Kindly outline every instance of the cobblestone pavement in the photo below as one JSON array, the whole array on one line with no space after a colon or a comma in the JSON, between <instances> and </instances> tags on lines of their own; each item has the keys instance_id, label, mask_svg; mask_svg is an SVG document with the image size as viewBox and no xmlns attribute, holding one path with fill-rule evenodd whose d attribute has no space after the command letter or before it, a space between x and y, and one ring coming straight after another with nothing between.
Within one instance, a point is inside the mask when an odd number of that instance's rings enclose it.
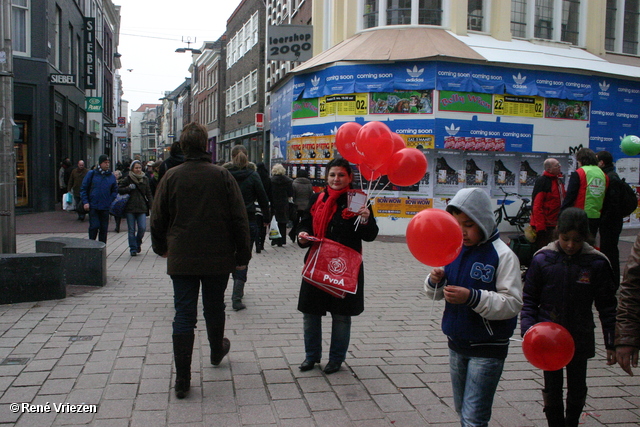
<instances>
[{"instance_id":1,"label":"cobblestone pavement","mask_svg":"<svg viewBox=\"0 0 640 427\"><path fill-rule=\"evenodd\" d=\"M227 292L227 335L231 341L230 355L216 369L210 365L208 343L200 311L192 368L192 389L187 399L177 400L172 389L175 373L172 361L171 324L174 313L170 278L165 274L165 260L153 254L147 234L140 256L130 257L125 233L108 233L108 283L106 287L71 289L67 299L0 306L0 362L0 418L0 425L33 426L83 425L102 426L354 426L459 426L459 421L453 409L446 340L439 328L443 303L428 301L421 287L428 269L413 258L404 243L384 238L364 245L366 312L354 318L350 350L341 372L327 376L318 369L302 373L297 368L304 358L301 315L296 307L304 251L289 242L284 248L271 247L251 260L244 302L248 308L239 312L230 311L230 288ZM640 420L640 378L626 376L619 367L606 367L601 335L597 330L597 355L589 364L589 394L581 426L636 426ZM546 426L541 401L542 372L525 361L518 341L513 341L494 404L491 426ZM18 253L35 252L35 241L54 233L18 234ZM625 258L638 230L626 231L621 241L621 257ZM60 404L88 404L89 413L60 412ZM13 413L11 403L39 405L42 411L50 407L50 412L27 412L22 405ZM327 321L324 328L325 355L328 351L329 329ZM54 235L85 238L87 233L64 233Z\"/></svg>"}]
</instances>

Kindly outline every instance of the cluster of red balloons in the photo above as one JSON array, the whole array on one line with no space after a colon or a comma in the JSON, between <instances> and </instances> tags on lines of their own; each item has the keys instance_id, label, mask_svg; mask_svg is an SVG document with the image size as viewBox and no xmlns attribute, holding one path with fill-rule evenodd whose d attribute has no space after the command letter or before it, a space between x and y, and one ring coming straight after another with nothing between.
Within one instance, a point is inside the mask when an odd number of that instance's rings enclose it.
<instances>
[{"instance_id":1,"label":"cluster of red balloons","mask_svg":"<svg viewBox=\"0 0 640 427\"><path fill-rule=\"evenodd\" d=\"M407 148L401 136L392 131L382 122L373 121L367 123L363 126L355 122L349 122L340 126L337 133L335 142L338 152L348 161L358 165L362 176L369 181L375 180L382 175L387 175L390 182L398 186L410 186L419 182L427 171L427 159L420 150L413 148Z\"/></svg>"},{"instance_id":2,"label":"cluster of red balloons","mask_svg":"<svg viewBox=\"0 0 640 427\"><path fill-rule=\"evenodd\" d=\"M564 368L572 359L574 355L575 347L574 341L570 333L562 326L556 323L550 322L540 322L533 326L525 333L522 346L523 353L528 361L534 366L545 371L555 371Z\"/></svg>"},{"instance_id":3,"label":"cluster of red balloons","mask_svg":"<svg viewBox=\"0 0 640 427\"><path fill-rule=\"evenodd\" d=\"M418 213L410 220L406 233L406 242L411 253L420 262L433 267L444 266L455 260L462 248L463 236L461 227L452 215L442 209L429 208Z\"/></svg>"}]
</instances>

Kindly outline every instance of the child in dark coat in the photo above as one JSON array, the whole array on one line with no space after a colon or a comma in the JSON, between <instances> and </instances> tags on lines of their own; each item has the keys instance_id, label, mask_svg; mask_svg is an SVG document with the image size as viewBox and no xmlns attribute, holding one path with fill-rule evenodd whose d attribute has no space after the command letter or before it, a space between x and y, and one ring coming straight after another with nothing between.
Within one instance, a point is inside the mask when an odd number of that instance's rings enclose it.
<instances>
[{"instance_id":1,"label":"child in dark coat","mask_svg":"<svg viewBox=\"0 0 640 427\"><path fill-rule=\"evenodd\" d=\"M594 301L601 321L607 353L607 365L615 364L614 337L616 309L615 283L612 268L606 257L586 242L590 236L588 215L580 208L568 208L561 213L557 227L559 238L536 253L527 272L524 290L524 306L521 313L521 331L523 336L531 326L539 322L552 322L560 324L568 330L575 342L575 355L566 367L567 383L566 417L563 402L563 369L555 371L544 371L544 411L550 427L577 427L587 395L586 375L588 359L595 356L594 322L592 308Z\"/></svg>"}]
</instances>

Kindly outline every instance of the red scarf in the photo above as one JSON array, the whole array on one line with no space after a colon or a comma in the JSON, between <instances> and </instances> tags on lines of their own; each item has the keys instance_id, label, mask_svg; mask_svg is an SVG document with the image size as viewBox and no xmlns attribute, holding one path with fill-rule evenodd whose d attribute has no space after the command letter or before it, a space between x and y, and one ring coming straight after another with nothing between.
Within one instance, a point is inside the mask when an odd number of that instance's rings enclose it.
<instances>
[{"instance_id":1,"label":"red scarf","mask_svg":"<svg viewBox=\"0 0 640 427\"><path fill-rule=\"evenodd\" d=\"M349 185L341 190L334 190L327 186L325 190L329 197L326 197L324 193L320 195L310 210L313 219L312 223L315 237L322 238L325 236L328 225L331 219L337 210L337 199L349 190Z\"/></svg>"}]
</instances>

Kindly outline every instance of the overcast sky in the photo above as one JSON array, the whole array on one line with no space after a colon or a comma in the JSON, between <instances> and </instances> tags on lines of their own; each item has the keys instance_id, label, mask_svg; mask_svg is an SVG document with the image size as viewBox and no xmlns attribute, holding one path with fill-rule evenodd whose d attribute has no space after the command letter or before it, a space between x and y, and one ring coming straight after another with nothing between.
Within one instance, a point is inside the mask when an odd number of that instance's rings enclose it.
<instances>
[{"instance_id":1,"label":"overcast sky","mask_svg":"<svg viewBox=\"0 0 640 427\"><path fill-rule=\"evenodd\" d=\"M192 48L200 48L205 41L215 41L224 33L227 20L242 0L218 0L214 1L188 0L171 1L167 0L113 0L114 5L121 5L121 25L118 51L122 56L120 73L122 77L124 93L123 99L129 101L129 114L145 103L160 103L159 98L163 97L165 91L171 91L177 88L189 74L188 68L191 62L191 55L186 53L175 53L176 48L188 46L181 40L190 37Z\"/></svg>"}]
</instances>

